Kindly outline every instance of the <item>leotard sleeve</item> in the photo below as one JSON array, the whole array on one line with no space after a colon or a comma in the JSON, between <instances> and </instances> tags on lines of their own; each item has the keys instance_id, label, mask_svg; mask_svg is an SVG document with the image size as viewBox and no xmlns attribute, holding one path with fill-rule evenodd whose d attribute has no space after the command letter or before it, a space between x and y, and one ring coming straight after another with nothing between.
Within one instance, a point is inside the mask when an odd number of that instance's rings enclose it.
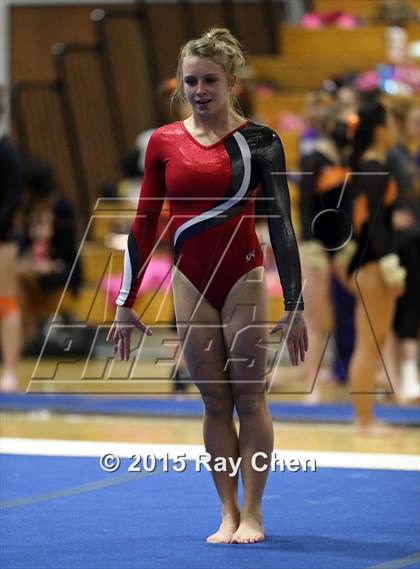
<instances>
[{"instance_id":1,"label":"leotard sleeve","mask_svg":"<svg viewBox=\"0 0 420 569\"><path fill-rule=\"evenodd\" d=\"M300 259L294 230L291 219L290 197L286 174L286 167L284 150L281 141L275 132L268 128L264 128L259 142L258 157L261 186L266 205L265 210L267 214L267 219L270 239L285 298L285 310L304 310L304 305L302 294L302 284Z\"/></svg>"},{"instance_id":2,"label":"leotard sleeve","mask_svg":"<svg viewBox=\"0 0 420 569\"><path fill-rule=\"evenodd\" d=\"M144 175L139 198L136 215L129 234L124 259L124 268L121 286L116 302L118 306L132 307L135 301L143 278L149 262L151 253L156 239L157 225L166 193L165 176L165 164L160 154L159 131L155 131L150 139L146 150Z\"/></svg>"}]
</instances>

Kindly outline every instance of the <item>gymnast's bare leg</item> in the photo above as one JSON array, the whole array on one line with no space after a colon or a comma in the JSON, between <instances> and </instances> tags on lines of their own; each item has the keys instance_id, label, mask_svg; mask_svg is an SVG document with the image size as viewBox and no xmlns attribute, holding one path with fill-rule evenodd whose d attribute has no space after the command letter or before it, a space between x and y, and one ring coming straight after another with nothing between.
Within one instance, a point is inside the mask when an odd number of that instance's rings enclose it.
<instances>
[{"instance_id":1,"label":"gymnast's bare leg","mask_svg":"<svg viewBox=\"0 0 420 569\"><path fill-rule=\"evenodd\" d=\"M356 335L356 344L350 363L349 374L352 397L354 402L356 425L355 433L359 435L381 435L388 436L394 429L375 420L373 412L374 394L374 380L380 354L391 326L395 308L396 299L391 289L382 282L377 262L371 262L361 267L357 273L356 303L355 319Z\"/></svg>"},{"instance_id":2,"label":"gymnast's bare leg","mask_svg":"<svg viewBox=\"0 0 420 569\"><path fill-rule=\"evenodd\" d=\"M204 427L203 431L206 450L213 457L242 457L241 472L244 489L244 503L240 512L237 499L238 477L229 476L229 472L211 472L222 504L222 522L218 531L207 538L209 542L228 543L252 543L264 540L265 534L262 524L261 501L269 470L258 471L251 466L251 458L257 452L264 452L268 458L259 460L258 466L270 464L274 438L272 422L268 408L265 393L266 350L263 346L268 337L269 299L263 267L256 267L238 280L229 293L220 313L205 300L190 281L178 269L174 269L173 285L175 308L179 336L184 348L184 357L192 379L200 391L205 405ZM239 441L233 420L234 404L237 410L240 422ZM188 336L189 324L194 325L194 332ZM228 355L228 373L225 364ZM249 365L244 358L253 362ZM194 309L198 300L199 308ZM203 352L203 346L209 348Z\"/></svg>"},{"instance_id":3,"label":"gymnast's bare leg","mask_svg":"<svg viewBox=\"0 0 420 569\"><path fill-rule=\"evenodd\" d=\"M184 358L191 378L201 393L205 407L203 427L203 437L206 450L212 457L231 457L235 462L238 457L238 437L233 418L234 401L228 374L225 370L226 354L220 314L201 294L183 273L174 266L173 277L173 292L178 335L182 345ZM222 504L222 521L218 530L206 539L213 543L229 543L240 522L240 513L237 499L238 483L238 475L229 477L229 470L216 472L212 469L213 479Z\"/></svg>"},{"instance_id":4,"label":"gymnast's bare leg","mask_svg":"<svg viewBox=\"0 0 420 569\"><path fill-rule=\"evenodd\" d=\"M240 423L239 442L239 453L242 458L241 471L244 493L244 500L240 515L240 525L232 537L232 543L252 543L265 540L265 531L263 527L261 502L270 467L274 438L272 419L267 405L265 385L269 315L269 297L263 266L259 266L246 273L233 287L226 298L222 311L226 348L229 358L229 374L234 400ZM258 458L257 467L266 466L265 470L260 471L252 467L251 459L256 452L264 453L267 458Z\"/></svg>"}]
</instances>

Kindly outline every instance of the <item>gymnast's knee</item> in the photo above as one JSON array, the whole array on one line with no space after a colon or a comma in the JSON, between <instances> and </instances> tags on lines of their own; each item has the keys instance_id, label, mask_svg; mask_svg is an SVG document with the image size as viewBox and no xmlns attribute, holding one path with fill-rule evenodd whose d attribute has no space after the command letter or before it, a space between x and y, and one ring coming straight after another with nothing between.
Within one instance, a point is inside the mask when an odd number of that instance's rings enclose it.
<instances>
[{"instance_id":1,"label":"gymnast's knee","mask_svg":"<svg viewBox=\"0 0 420 569\"><path fill-rule=\"evenodd\" d=\"M236 393L234 396L235 405L238 415L240 419L244 417L250 416L255 414L261 412L261 410L266 408L267 403L266 402L265 392L259 392L247 393L241 392L243 393Z\"/></svg>"},{"instance_id":2,"label":"gymnast's knee","mask_svg":"<svg viewBox=\"0 0 420 569\"><path fill-rule=\"evenodd\" d=\"M203 395L203 399L205 407L206 413L208 416L212 417L223 418L221 417L230 418L234 415L233 414L234 403L231 394L223 392L219 394L211 394Z\"/></svg>"}]
</instances>

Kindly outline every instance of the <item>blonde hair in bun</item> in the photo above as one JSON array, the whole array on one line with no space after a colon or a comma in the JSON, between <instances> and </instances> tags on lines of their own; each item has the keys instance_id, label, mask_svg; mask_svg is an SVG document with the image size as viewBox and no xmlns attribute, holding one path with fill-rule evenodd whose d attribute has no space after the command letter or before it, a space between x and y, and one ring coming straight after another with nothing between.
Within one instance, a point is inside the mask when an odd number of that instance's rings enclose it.
<instances>
[{"instance_id":1,"label":"blonde hair in bun","mask_svg":"<svg viewBox=\"0 0 420 569\"><path fill-rule=\"evenodd\" d=\"M190 40L181 47L178 59L177 74L176 72L177 85L176 89L171 98L171 107L177 106L186 102L185 94L183 84L182 64L185 57L192 56L207 58L211 60L222 67L229 78L235 75L240 75L246 63L246 58L244 50L240 43L227 28L210 28L199 38ZM236 95L230 92L230 102L233 109L239 114L243 116L243 113Z\"/></svg>"}]
</instances>

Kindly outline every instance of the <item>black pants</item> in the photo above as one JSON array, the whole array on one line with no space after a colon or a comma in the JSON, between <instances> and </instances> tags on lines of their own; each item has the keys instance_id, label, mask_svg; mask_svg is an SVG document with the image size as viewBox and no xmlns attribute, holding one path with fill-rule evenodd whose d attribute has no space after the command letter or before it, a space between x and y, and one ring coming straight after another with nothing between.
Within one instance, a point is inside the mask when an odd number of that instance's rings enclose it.
<instances>
[{"instance_id":1,"label":"black pants","mask_svg":"<svg viewBox=\"0 0 420 569\"><path fill-rule=\"evenodd\" d=\"M420 327L420 236L417 236L405 244L398 252L402 266L406 268L407 272L405 293L398 299L394 321L394 330L397 336L403 339L417 339Z\"/></svg>"}]
</instances>

